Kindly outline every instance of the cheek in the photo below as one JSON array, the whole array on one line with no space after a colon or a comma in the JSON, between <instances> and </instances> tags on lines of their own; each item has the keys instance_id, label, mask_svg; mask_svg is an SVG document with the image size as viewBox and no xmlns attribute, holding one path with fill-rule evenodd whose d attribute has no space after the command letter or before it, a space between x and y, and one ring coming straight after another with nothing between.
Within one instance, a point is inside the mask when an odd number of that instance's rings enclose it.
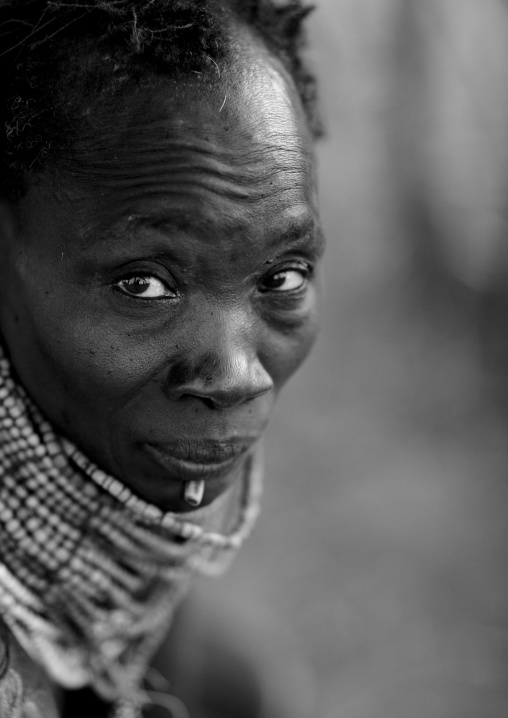
<instances>
[{"instance_id":1,"label":"cheek","mask_svg":"<svg viewBox=\"0 0 508 718\"><path fill-rule=\"evenodd\" d=\"M318 311L315 307L305 319L296 326L287 327L277 326L277 333L271 333L270 340L264 346L261 360L271 375L277 390L282 387L301 365L314 345L319 329Z\"/></svg>"},{"instance_id":2,"label":"cheek","mask_svg":"<svg viewBox=\"0 0 508 718\"><path fill-rule=\"evenodd\" d=\"M147 358L132 341L129 333L105 318L104 313L73 299L72 293L51 291L40 285L36 287L13 283L9 292L9 301L3 303L0 311L1 325L13 363L24 385L37 403L55 423L60 424L81 413L89 419L94 415L108 414L129 395L149 368Z\"/></svg>"},{"instance_id":3,"label":"cheek","mask_svg":"<svg viewBox=\"0 0 508 718\"><path fill-rule=\"evenodd\" d=\"M52 333L46 332L39 339L41 349L56 381L65 385L67 397L78 396L82 400L95 406L107 406L109 411L122 402L150 377L151 367L150 361L153 354L143 342L133 342L129 332L122 332L108 323L100 322L91 323L77 320L77 322L65 322L59 329L58 336Z\"/></svg>"}]
</instances>

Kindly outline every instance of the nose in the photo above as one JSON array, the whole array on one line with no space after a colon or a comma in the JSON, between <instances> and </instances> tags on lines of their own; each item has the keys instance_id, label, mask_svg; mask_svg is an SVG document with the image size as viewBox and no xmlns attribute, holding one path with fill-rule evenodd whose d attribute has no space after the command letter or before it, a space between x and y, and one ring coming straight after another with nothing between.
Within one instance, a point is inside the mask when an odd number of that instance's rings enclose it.
<instances>
[{"instance_id":1,"label":"nose","mask_svg":"<svg viewBox=\"0 0 508 718\"><path fill-rule=\"evenodd\" d=\"M220 409L229 408L239 405L269 392L274 386L272 378L260 359L255 327L245 317L234 315L220 317L207 323L193 339L194 350L184 357L175 371L169 371L168 392L172 399L188 397L198 398L213 408Z\"/></svg>"}]
</instances>

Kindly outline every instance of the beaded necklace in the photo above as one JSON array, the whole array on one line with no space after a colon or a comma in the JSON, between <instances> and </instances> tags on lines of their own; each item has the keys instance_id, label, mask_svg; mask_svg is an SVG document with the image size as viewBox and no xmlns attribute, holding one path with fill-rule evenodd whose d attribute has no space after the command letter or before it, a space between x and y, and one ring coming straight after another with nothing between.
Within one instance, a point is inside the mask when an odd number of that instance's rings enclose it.
<instances>
[{"instance_id":1,"label":"beaded necklace","mask_svg":"<svg viewBox=\"0 0 508 718\"><path fill-rule=\"evenodd\" d=\"M10 364L0 348L0 615L23 647L57 684L70 689L90 685L105 699L116 703L115 718L129 718L141 715L141 706L147 698L140 688L150 660L169 627L176 606L187 590L193 572L216 575L223 571L251 529L258 513L262 479L258 453L248 455L244 465L240 499L232 515L229 498L226 494L211 505L188 514L165 513L133 494L126 486L94 465L68 439L58 436L11 374Z\"/></svg>"}]
</instances>

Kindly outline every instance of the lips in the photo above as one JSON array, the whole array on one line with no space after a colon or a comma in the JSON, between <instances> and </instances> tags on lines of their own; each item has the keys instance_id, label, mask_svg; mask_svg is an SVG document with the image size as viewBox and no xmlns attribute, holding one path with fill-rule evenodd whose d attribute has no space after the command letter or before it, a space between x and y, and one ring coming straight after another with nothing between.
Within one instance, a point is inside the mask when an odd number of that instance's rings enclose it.
<instances>
[{"instance_id":1,"label":"lips","mask_svg":"<svg viewBox=\"0 0 508 718\"><path fill-rule=\"evenodd\" d=\"M250 438L235 439L218 441L209 439L175 441L170 443L147 443L143 445L148 454L160 465L173 475L175 479L186 481L200 479L206 480L216 478L227 474L253 444L255 440Z\"/></svg>"}]
</instances>

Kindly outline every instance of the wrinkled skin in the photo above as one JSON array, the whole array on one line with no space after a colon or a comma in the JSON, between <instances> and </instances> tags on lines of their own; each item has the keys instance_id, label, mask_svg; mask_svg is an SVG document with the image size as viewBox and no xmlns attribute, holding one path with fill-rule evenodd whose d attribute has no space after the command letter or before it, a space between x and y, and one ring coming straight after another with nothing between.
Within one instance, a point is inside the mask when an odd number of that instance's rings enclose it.
<instances>
[{"instance_id":1,"label":"wrinkled skin","mask_svg":"<svg viewBox=\"0 0 508 718\"><path fill-rule=\"evenodd\" d=\"M314 340L317 326L316 267L322 244L317 214L309 133L296 91L277 61L251 40L242 57L213 82L199 76L183 81L165 80L159 88L140 92L94 118L94 135L75 148L79 161L54 179L48 174L38 178L17 207L3 203L1 232L0 328L23 385L55 425L107 471L120 478L138 494L167 510L189 511L182 497L184 480L201 472L206 481L205 506L233 485L247 453L264 431L280 388L303 361Z\"/></svg>"}]
</instances>

